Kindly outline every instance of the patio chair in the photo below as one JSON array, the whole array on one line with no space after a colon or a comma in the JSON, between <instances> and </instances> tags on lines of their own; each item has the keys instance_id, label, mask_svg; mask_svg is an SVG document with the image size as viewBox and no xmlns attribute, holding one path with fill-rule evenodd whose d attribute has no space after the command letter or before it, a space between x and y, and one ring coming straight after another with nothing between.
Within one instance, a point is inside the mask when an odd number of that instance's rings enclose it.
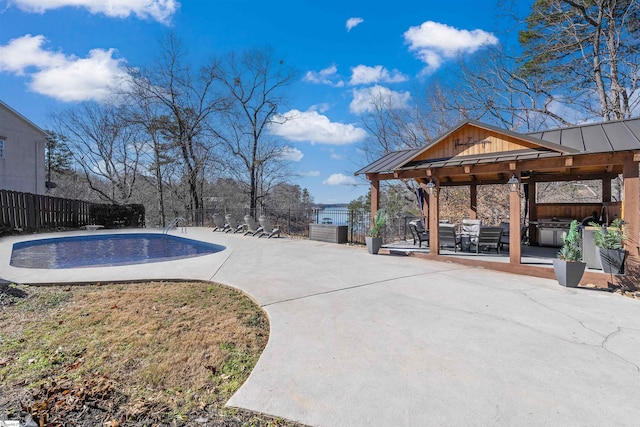
<instances>
[{"instance_id":1,"label":"patio chair","mask_svg":"<svg viewBox=\"0 0 640 427\"><path fill-rule=\"evenodd\" d=\"M475 251L477 255L481 248L492 249L496 249L497 254L500 254L500 248L501 246L500 241L502 234L502 227L481 227L477 242L471 245L475 246Z\"/></svg>"},{"instance_id":2,"label":"patio chair","mask_svg":"<svg viewBox=\"0 0 640 427\"><path fill-rule=\"evenodd\" d=\"M420 248L423 241L429 246L429 231L424 229L422 226L421 221L413 221L409 222L409 227L413 237L413 242L414 246L418 241Z\"/></svg>"},{"instance_id":3,"label":"patio chair","mask_svg":"<svg viewBox=\"0 0 640 427\"><path fill-rule=\"evenodd\" d=\"M212 231L217 231L224 232L226 231L228 226L223 218L221 214L216 213L214 214L213 215L213 221L215 225Z\"/></svg>"},{"instance_id":4,"label":"patio chair","mask_svg":"<svg viewBox=\"0 0 640 427\"><path fill-rule=\"evenodd\" d=\"M439 236L439 245L441 249L446 246L454 248L454 252L457 252L458 247L461 246L461 239L460 235L456 234L455 226L454 224L440 223L438 228Z\"/></svg>"},{"instance_id":5,"label":"patio chair","mask_svg":"<svg viewBox=\"0 0 640 427\"><path fill-rule=\"evenodd\" d=\"M256 236L257 234L263 232L262 227L258 227L254 219L250 215L246 215L244 218L244 225L246 229L244 233L245 236L249 235L250 236Z\"/></svg>"},{"instance_id":6,"label":"patio chair","mask_svg":"<svg viewBox=\"0 0 640 427\"><path fill-rule=\"evenodd\" d=\"M470 243L475 243L477 241L481 226L481 220L464 219L462 222L462 229L461 234L468 237Z\"/></svg>"},{"instance_id":7,"label":"patio chair","mask_svg":"<svg viewBox=\"0 0 640 427\"><path fill-rule=\"evenodd\" d=\"M269 238L274 237L280 237L280 229L278 226L272 227L269 220L266 216L262 215L259 218L259 222L263 231L258 235L259 238L265 236Z\"/></svg>"},{"instance_id":8,"label":"patio chair","mask_svg":"<svg viewBox=\"0 0 640 427\"><path fill-rule=\"evenodd\" d=\"M502 222L498 225L502 230L502 235L500 239L500 243L501 249L506 245L507 246L509 245L510 235L510 223L508 222Z\"/></svg>"},{"instance_id":9,"label":"patio chair","mask_svg":"<svg viewBox=\"0 0 640 427\"><path fill-rule=\"evenodd\" d=\"M226 216L225 214L225 221L228 227L226 228L225 232L227 233L231 232L235 234L236 233L245 231L244 230L244 225L242 224L237 224L236 220L235 219L231 214L227 214Z\"/></svg>"}]
</instances>

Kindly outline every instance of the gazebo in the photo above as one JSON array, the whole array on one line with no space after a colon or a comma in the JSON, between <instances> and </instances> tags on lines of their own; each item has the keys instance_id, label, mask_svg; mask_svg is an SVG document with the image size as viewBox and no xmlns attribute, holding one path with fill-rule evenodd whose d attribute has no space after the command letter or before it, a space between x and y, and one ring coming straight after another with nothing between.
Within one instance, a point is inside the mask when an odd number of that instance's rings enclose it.
<instances>
[{"instance_id":1,"label":"gazebo","mask_svg":"<svg viewBox=\"0 0 640 427\"><path fill-rule=\"evenodd\" d=\"M371 214L375 215L380 206L380 182L385 180L414 179L429 195L424 201L423 212L430 230L430 257L440 257L438 227L439 221L439 188L449 186L470 186L469 217L474 218L477 203L477 186L489 184L505 184L505 197L509 197L509 263L506 270L547 277L549 273L543 273L521 266L521 228L522 206L521 199L524 195L529 199L527 215L531 222L543 217L568 217L580 219L605 206L611 218L618 217L624 220L625 226L628 274L637 274L640 265L639 248L640 220L640 187L639 174L640 152L640 118L589 124L531 133L518 133L473 120L463 121L424 147L392 152L356 172L355 175L365 175L371 184ZM602 203L536 204L536 184L542 182L583 181L581 180L602 180ZM622 201L611 201L611 180L619 176L623 177Z\"/></svg>"}]
</instances>

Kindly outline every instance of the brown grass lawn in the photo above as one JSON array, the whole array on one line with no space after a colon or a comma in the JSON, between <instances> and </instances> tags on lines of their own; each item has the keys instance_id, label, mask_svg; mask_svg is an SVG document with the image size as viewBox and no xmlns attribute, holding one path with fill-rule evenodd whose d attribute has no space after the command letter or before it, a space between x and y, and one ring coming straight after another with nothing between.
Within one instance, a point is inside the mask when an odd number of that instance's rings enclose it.
<instances>
[{"instance_id":1,"label":"brown grass lawn","mask_svg":"<svg viewBox=\"0 0 640 427\"><path fill-rule=\"evenodd\" d=\"M225 403L247 378L267 343L269 327L265 314L254 302L239 292L211 283L151 283L50 287L3 286L0 308L0 419L24 419L28 412L41 425L123 426L127 425L295 425L290 423L223 407Z\"/></svg>"}]
</instances>

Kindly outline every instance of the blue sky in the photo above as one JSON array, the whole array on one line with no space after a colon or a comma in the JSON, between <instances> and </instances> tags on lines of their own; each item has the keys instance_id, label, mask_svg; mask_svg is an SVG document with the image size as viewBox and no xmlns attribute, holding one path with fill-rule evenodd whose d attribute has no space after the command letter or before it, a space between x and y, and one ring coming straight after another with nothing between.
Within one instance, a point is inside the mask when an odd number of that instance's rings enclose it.
<instances>
[{"instance_id":1,"label":"blue sky","mask_svg":"<svg viewBox=\"0 0 640 427\"><path fill-rule=\"evenodd\" d=\"M169 31L175 32L188 48L189 59L200 65L208 56L268 45L299 71L301 77L288 91L289 102L280 113L297 117L273 133L284 139L298 184L308 189L317 203L345 203L367 192L369 184L352 174L366 163L360 150L367 136L362 124L362 115L367 112L370 91L381 91L390 95L400 107L414 98L413 90L441 73L461 55L481 55L486 46L503 43L500 28L512 23L500 21L497 0L443 1L422 0L397 3L377 1L323 1L185 0L181 2L170 0L0 0L0 99L43 128L50 127L50 114L82 101L103 99L125 66L150 66L157 52L159 41ZM520 6L527 6L532 2L522 0Z\"/></svg>"}]
</instances>

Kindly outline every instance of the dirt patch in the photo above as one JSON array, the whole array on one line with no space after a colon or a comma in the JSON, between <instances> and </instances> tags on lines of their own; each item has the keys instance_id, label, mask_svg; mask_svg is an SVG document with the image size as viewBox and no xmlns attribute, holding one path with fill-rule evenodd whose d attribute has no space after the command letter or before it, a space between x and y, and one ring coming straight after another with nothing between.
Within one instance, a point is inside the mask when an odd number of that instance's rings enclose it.
<instances>
[{"instance_id":1,"label":"dirt patch","mask_svg":"<svg viewBox=\"0 0 640 427\"><path fill-rule=\"evenodd\" d=\"M276 426L297 424L236 410L224 408L224 404L246 379L257 361L268 340L268 321L261 309L242 293L210 283L178 283L152 282L148 283L55 287L30 287L7 285L0 289L0 344L3 350L0 356L0 420L35 420L33 425L54 426L114 426L188 425L198 426L229 425Z\"/></svg>"}]
</instances>

